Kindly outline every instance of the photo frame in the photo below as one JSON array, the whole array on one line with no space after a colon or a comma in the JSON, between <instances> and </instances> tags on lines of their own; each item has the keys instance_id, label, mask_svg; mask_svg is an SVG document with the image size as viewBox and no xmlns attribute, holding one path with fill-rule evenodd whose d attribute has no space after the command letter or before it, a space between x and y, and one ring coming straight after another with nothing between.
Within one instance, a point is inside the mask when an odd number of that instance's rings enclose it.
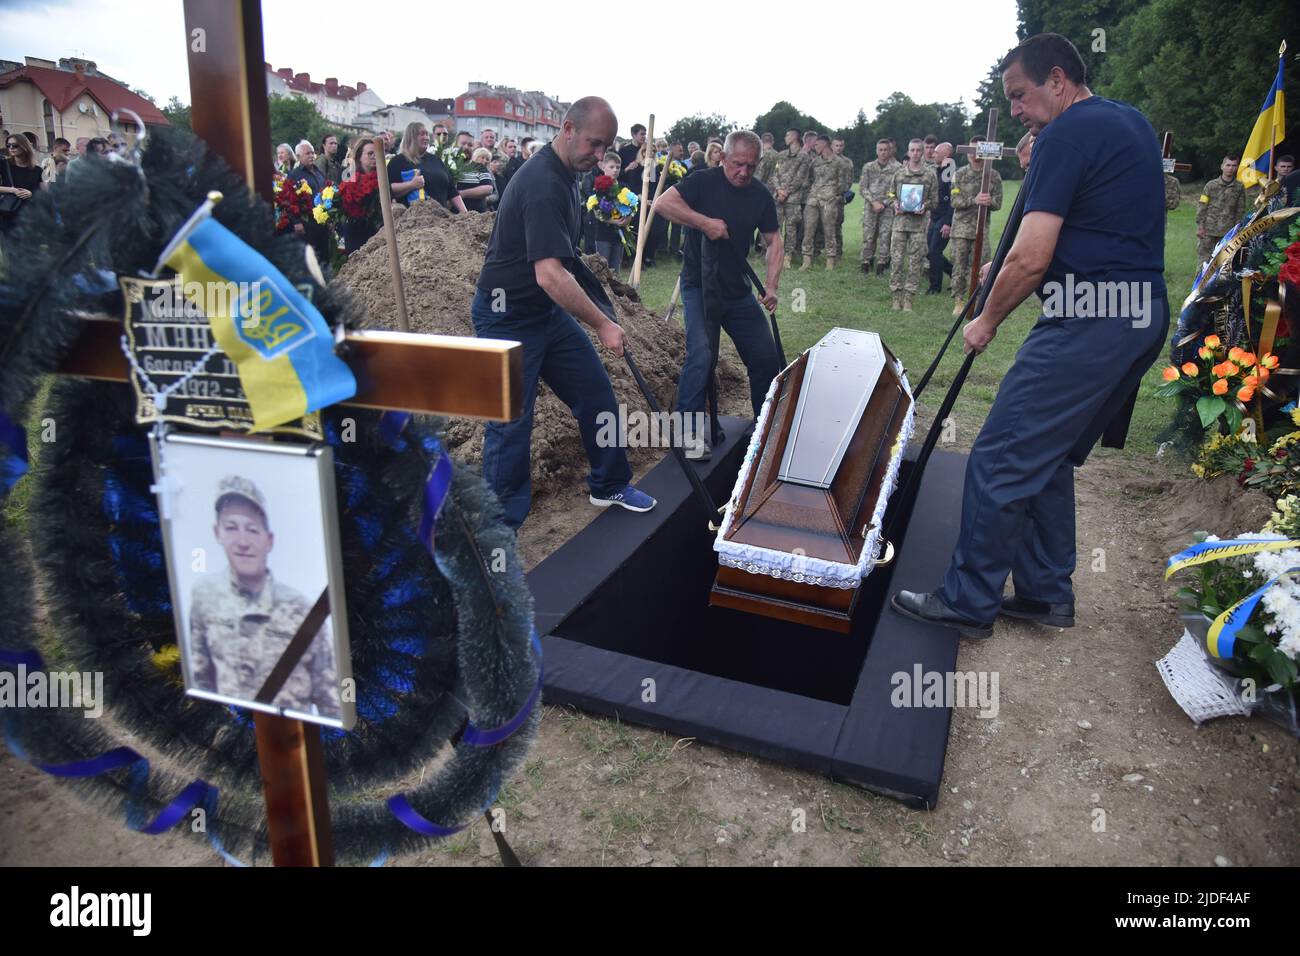
<instances>
[{"instance_id":1,"label":"photo frame","mask_svg":"<svg viewBox=\"0 0 1300 956\"><path fill-rule=\"evenodd\" d=\"M347 730L355 725L355 692L351 672L346 609L331 447L320 443L304 444L172 432L150 438L164 545L186 692L195 697Z\"/></svg>"},{"instance_id":2,"label":"photo frame","mask_svg":"<svg viewBox=\"0 0 1300 956\"><path fill-rule=\"evenodd\" d=\"M898 198L900 209L905 213L918 213L922 211L924 198L924 185L915 183L904 183L900 185Z\"/></svg>"}]
</instances>

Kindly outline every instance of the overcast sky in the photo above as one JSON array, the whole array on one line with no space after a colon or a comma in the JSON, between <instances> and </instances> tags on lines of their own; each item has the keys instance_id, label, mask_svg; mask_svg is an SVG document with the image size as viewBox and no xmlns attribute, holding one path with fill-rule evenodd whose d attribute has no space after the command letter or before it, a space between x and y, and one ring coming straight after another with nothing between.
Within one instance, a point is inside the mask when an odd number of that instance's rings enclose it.
<instances>
[{"instance_id":1,"label":"overcast sky","mask_svg":"<svg viewBox=\"0 0 1300 956\"><path fill-rule=\"evenodd\" d=\"M719 112L745 125L783 98L832 128L850 124L861 107L872 117L877 103L898 89L920 102L974 101L979 83L993 62L1016 42L1015 0L940 0L912 6L889 4L887 15L859 2L808 3L809 19L800 24L797 4L653 3L643 6L651 35L635 40L627 4L545 4L512 0L472 3L263 0L265 58L273 65L352 85L362 80L387 102L458 96L472 79L542 91L567 101L595 92L614 104L623 133L654 110L657 130L686 114ZM95 61L104 72L152 95L162 106L174 95L190 103L182 0L0 0L0 58L22 61L27 54L53 60L76 54ZM624 52L611 55L595 52L621 45Z\"/></svg>"}]
</instances>

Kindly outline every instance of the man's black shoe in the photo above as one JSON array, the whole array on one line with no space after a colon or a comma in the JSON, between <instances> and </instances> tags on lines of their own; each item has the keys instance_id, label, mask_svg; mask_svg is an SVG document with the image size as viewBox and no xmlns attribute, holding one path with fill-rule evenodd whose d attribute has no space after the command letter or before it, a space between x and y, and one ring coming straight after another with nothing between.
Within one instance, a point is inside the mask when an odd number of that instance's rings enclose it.
<instances>
[{"instance_id":1,"label":"man's black shoe","mask_svg":"<svg viewBox=\"0 0 1300 956\"><path fill-rule=\"evenodd\" d=\"M1060 628L1073 627L1075 623L1073 603L1052 604L1014 596L1003 598L1000 614L1013 618L1028 620L1032 622Z\"/></svg>"},{"instance_id":2,"label":"man's black shoe","mask_svg":"<svg viewBox=\"0 0 1300 956\"><path fill-rule=\"evenodd\" d=\"M909 618L957 630L964 637L982 639L991 637L993 629L992 624L981 624L964 619L959 616L931 591L918 593L905 590L900 590L891 597L890 602L895 611Z\"/></svg>"}]
</instances>

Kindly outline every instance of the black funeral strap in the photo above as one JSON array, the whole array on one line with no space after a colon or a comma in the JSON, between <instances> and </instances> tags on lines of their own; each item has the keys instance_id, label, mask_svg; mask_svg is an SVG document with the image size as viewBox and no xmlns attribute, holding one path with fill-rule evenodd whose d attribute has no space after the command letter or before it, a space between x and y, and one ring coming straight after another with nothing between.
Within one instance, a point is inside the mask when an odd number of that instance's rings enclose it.
<instances>
[{"instance_id":1,"label":"black funeral strap","mask_svg":"<svg viewBox=\"0 0 1300 956\"><path fill-rule=\"evenodd\" d=\"M271 704L319 631L329 613L328 587L320 595L306 616L254 699L258 703Z\"/></svg>"},{"instance_id":2,"label":"black funeral strap","mask_svg":"<svg viewBox=\"0 0 1300 956\"><path fill-rule=\"evenodd\" d=\"M601 312L615 324L619 324L613 304L608 295L603 284L581 258L576 257L571 260L572 264L570 270L583 292L588 296Z\"/></svg>"},{"instance_id":3,"label":"black funeral strap","mask_svg":"<svg viewBox=\"0 0 1300 956\"><path fill-rule=\"evenodd\" d=\"M958 315L937 354L913 391L914 400L920 396L940 363L956 333L963 323L977 315L982 307L1013 241L1023 215L1023 207L1025 192L1022 187L1018 192L1009 214L1007 224L1003 231L989 271L984 281L971 293L964 307Z\"/></svg>"},{"instance_id":4,"label":"black funeral strap","mask_svg":"<svg viewBox=\"0 0 1300 956\"><path fill-rule=\"evenodd\" d=\"M718 509L699 475L686 458L680 442L670 442L670 449L697 496L707 509L711 520L717 515ZM656 418L662 420L662 411L633 357L630 349L625 342L624 351L624 358L638 386Z\"/></svg>"},{"instance_id":5,"label":"black funeral strap","mask_svg":"<svg viewBox=\"0 0 1300 956\"><path fill-rule=\"evenodd\" d=\"M508 867L522 867L521 863L506 840L502 831L495 825L495 821L490 810L485 810L484 815L493 838L503 866Z\"/></svg>"},{"instance_id":6,"label":"black funeral strap","mask_svg":"<svg viewBox=\"0 0 1300 956\"><path fill-rule=\"evenodd\" d=\"M936 444L944 422L949 416L978 353L973 351L968 354L948 390L927 434L921 450L906 484L896 498L896 503L884 535L887 540L892 537L899 515L908 513L917 493L926 466ZM996 280L1022 221L1024 191L1022 187L1013 206L988 273L978 292L978 305L982 307L984 299ZM960 315L948 337L922 383L926 381L934 370L961 322ZM920 391L919 387L913 393L914 403Z\"/></svg>"},{"instance_id":7,"label":"black funeral strap","mask_svg":"<svg viewBox=\"0 0 1300 956\"><path fill-rule=\"evenodd\" d=\"M738 260L744 271L754 286L761 298L765 298L767 294L766 288L746 257L742 256L728 240L719 240L720 244L725 246L730 252L733 259ZM776 317L776 312L774 308L769 314L773 339L783 368L788 364L780 335Z\"/></svg>"},{"instance_id":8,"label":"black funeral strap","mask_svg":"<svg viewBox=\"0 0 1300 956\"><path fill-rule=\"evenodd\" d=\"M598 308L612 321L618 324L613 305L599 279L581 259L574 257L572 271L579 285ZM679 443L671 443L671 450L697 495L707 508L711 518L717 514L717 508L699 476L689 463ZM657 419L662 416L662 411L634 359L629 344L624 342L624 359L647 403Z\"/></svg>"}]
</instances>

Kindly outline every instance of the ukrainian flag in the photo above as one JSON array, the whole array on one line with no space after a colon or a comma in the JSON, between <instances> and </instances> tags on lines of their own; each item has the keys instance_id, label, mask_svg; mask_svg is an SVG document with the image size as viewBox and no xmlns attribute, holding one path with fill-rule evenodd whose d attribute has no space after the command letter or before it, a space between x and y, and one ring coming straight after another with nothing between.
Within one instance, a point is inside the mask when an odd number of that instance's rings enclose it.
<instances>
[{"instance_id":1,"label":"ukrainian flag","mask_svg":"<svg viewBox=\"0 0 1300 956\"><path fill-rule=\"evenodd\" d=\"M274 427L355 395L357 386L350 368L333 353L333 336L322 315L270 262L210 216L211 207L221 196L214 193L170 242L158 260L176 271L187 297L205 312L216 341L236 366L241 384L251 407L255 431Z\"/></svg>"},{"instance_id":2,"label":"ukrainian flag","mask_svg":"<svg viewBox=\"0 0 1300 956\"><path fill-rule=\"evenodd\" d=\"M1274 145L1285 139L1284 57L1287 44L1283 41L1280 51L1276 77L1267 95L1259 116L1243 152L1236 178L1248 188L1268 178Z\"/></svg>"}]
</instances>

